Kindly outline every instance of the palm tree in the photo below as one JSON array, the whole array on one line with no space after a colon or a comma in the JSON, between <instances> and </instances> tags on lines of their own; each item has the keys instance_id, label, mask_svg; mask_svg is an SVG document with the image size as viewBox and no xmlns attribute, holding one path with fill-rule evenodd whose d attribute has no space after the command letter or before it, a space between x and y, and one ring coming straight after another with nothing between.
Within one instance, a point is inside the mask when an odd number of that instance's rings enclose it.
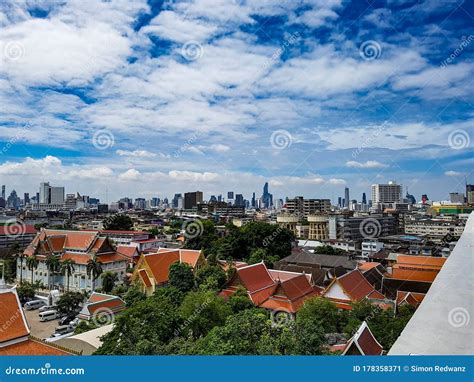
<instances>
[{"instance_id":1,"label":"palm tree","mask_svg":"<svg viewBox=\"0 0 474 382\"><path fill-rule=\"evenodd\" d=\"M110 293L113 289L115 285L115 282L118 281L118 277L117 273L109 271L106 271L102 276L102 288L105 293Z\"/></svg>"},{"instance_id":2,"label":"palm tree","mask_svg":"<svg viewBox=\"0 0 474 382\"><path fill-rule=\"evenodd\" d=\"M37 255L35 255L27 257L26 261L26 265L29 270L31 270L31 283L33 286L33 282L34 276L33 271L38 268L39 262L39 261L36 256Z\"/></svg>"},{"instance_id":3,"label":"palm tree","mask_svg":"<svg viewBox=\"0 0 474 382\"><path fill-rule=\"evenodd\" d=\"M61 270L65 275L66 273L67 281L67 290L69 293L69 281L70 277L75 271L75 267L73 266L77 263L73 260L71 259L67 259L63 261L61 265Z\"/></svg>"},{"instance_id":4,"label":"palm tree","mask_svg":"<svg viewBox=\"0 0 474 382\"><path fill-rule=\"evenodd\" d=\"M12 247L12 251L13 255L12 255L15 260L19 260L20 264L20 284L22 284L23 263L26 256L20 246L19 243L15 243Z\"/></svg>"},{"instance_id":5,"label":"palm tree","mask_svg":"<svg viewBox=\"0 0 474 382\"><path fill-rule=\"evenodd\" d=\"M97 256L92 257L87 263L86 271L88 276L91 277L92 291L94 291L94 284L95 282L103 272L102 265L101 261L97 258Z\"/></svg>"},{"instance_id":6,"label":"palm tree","mask_svg":"<svg viewBox=\"0 0 474 382\"><path fill-rule=\"evenodd\" d=\"M50 281L51 277L51 273L57 272L59 268L59 261L57 257L53 255L49 256L45 261L45 262L48 272L48 289L51 289Z\"/></svg>"}]
</instances>

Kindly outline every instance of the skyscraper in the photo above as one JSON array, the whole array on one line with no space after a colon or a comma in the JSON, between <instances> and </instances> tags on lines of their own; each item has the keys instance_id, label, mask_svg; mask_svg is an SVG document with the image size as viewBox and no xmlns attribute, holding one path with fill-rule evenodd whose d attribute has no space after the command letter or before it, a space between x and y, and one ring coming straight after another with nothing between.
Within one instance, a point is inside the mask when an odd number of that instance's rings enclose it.
<instances>
[{"instance_id":1,"label":"skyscraper","mask_svg":"<svg viewBox=\"0 0 474 382\"><path fill-rule=\"evenodd\" d=\"M4 185L2 185L1 197L5 200L6 198L6 192L5 190L6 186Z\"/></svg>"},{"instance_id":2,"label":"skyscraper","mask_svg":"<svg viewBox=\"0 0 474 382\"><path fill-rule=\"evenodd\" d=\"M345 190L344 207L348 209L349 209L350 202L349 193L349 188L347 187L346 186Z\"/></svg>"},{"instance_id":3,"label":"skyscraper","mask_svg":"<svg viewBox=\"0 0 474 382\"><path fill-rule=\"evenodd\" d=\"M235 201L235 206L241 207L246 205L245 204L244 199L242 194L236 194Z\"/></svg>"},{"instance_id":4,"label":"skyscraper","mask_svg":"<svg viewBox=\"0 0 474 382\"><path fill-rule=\"evenodd\" d=\"M365 191L362 195L362 204L367 204L366 194Z\"/></svg>"},{"instance_id":5,"label":"skyscraper","mask_svg":"<svg viewBox=\"0 0 474 382\"><path fill-rule=\"evenodd\" d=\"M272 206L273 204L273 196L268 190L268 183L267 181L264 185L263 189L262 200L263 206L264 208L268 208Z\"/></svg>"},{"instance_id":6,"label":"skyscraper","mask_svg":"<svg viewBox=\"0 0 474 382\"><path fill-rule=\"evenodd\" d=\"M197 205L198 203L202 203L203 199L203 193L200 191L186 193L184 193L184 209L191 209L198 206Z\"/></svg>"},{"instance_id":7,"label":"skyscraper","mask_svg":"<svg viewBox=\"0 0 474 382\"><path fill-rule=\"evenodd\" d=\"M252 197L251 201L251 205L254 209L256 205L255 206L256 202L255 193L254 191Z\"/></svg>"},{"instance_id":8,"label":"skyscraper","mask_svg":"<svg viewBox=\"0 0 474 382\"><path fill-rule=\"evenodd\" d=\"M39 203L42 204L49 204L50 196L49 197L50 187L49 182L42 182L41 184L40 182L39 197Z\"/></svg>"}]
</instances>

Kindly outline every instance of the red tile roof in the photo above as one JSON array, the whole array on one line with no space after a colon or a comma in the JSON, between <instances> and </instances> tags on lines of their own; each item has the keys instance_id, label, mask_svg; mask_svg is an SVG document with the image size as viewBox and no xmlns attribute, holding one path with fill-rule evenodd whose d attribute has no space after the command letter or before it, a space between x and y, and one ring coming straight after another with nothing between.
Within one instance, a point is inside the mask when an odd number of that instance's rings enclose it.
<instances>
[{"instance_id":1,"label":"red tile roof","mask_svg":"<svg viewBox=\"0 0 474 382\"><path fill-rule=\"evenodd\" d=\"M72 353L67 352L47 343L34 340L28 338L27 340L4 347L0 349L0 356L33 356L31 355L40 356L57 356L72 355Z\"/></svg>"},{"instance_id":2,"label":"red tile roof","mask_svg":"<svg viewBox=\"0 0 474 382\"><path fill-rule=\"evenodd\" d=\"M337 280L344 290L350 297L354 301L360 301L374 291L373 287L362 274L359 270L354 270L337 278Z\"/></svg>"},{"instance_id":3,"label":"red tile roof","mask_svg":"<svg viewBox=\"0 0 474 382\"><path fill-rule=\"evenodd\" d=\"M132 246L117 246L116 251L117 249L117 252L129 258L129 259L133 259L133 257L138 256L138 250L136 247Z\"/></svg>"},{"instance_id":4,"label":"red tile roof","mask_svg":"<svg viewBox=\"0 0 474 382\"><path fill-rule=\"evenodd\" d=\"M143 255L144 260L147 264L152 273L154 279L156 284L160 284L167 283L169 279L169 267L173 264L179 261L179 250L175 250L166 252Z\"/></svg>"},{"instance_id":5,"label":"red tile roof","mask_svg":"<svg viewBox=\"0 0 474 382\"><path fill-rule=\"evenodd\" d=\"M0 291L0 344L4 342L29 335L29 329L20 304L17 294L15 290L8 290L4 291Z\"/></svg>"},{"instance_id":6,"label":"red tile roof","mask_svg":"<svg viewBox=\"0 0 474 382\"><path fill-rule=\"evenodd\" d=\"M109 314L115 314L120 312L125 309L125 302L119 297L114 295L110 295L94 292L93 292L87 301L83 308L79 314L79 318L88 319L92 317L94 313L99 312Z\"/></svg>"},{"instance_id":7,"label":"red tile roof","mask_svg":"<svg viewBox=\"0 0 474 382\"><path fill-rule=\"evenodd\" d=\"M151 287L152 285L151 281L145 269L140 269L138 272L142 280L146 287Z\"/></svg>"},{"instance_id":8,"label":"red tile roof","mask_svg":"<svg viewBox=\"0 0 474 382\"><path fill-rule=\"evenodd\" d=\"M242 267L237 269L237 274L239 278L245 287L250 293L255 292L262 289L267 288L276 284L275 282L269 273L264 263L260 263Z\"/></svg>"},{"instance_id":9,"label":"red tile roof","mask_svg":"<svg viewBox=\"0 0 474 382\"><path fill-rule=\"evenodd\" d=\"M342 355L353 354L351 350L357 350L360 354L365 355L382 355L383 351L383 347L376 339L370 330L365 320L354 335L350 340L347 345Z\"/></svg>"}]
</instances>

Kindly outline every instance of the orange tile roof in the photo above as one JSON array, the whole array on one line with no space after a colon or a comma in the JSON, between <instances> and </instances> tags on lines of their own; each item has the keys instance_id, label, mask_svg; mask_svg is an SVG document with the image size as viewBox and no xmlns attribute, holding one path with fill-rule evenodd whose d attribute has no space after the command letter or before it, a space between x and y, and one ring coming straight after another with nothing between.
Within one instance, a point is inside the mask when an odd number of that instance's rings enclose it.
<instances>
[{"instance_id":1,"label":"orange tile roof","mask_svg":"<svg viewBox=\"0 0 474 382\"><path fill-rule=\"evenodd\" d=\"M397 305L399 305L405 302L413 306L418 306L423 300L426 295L426 294L423 293L409 292L397 290L397 294L396 299Z\"/></svg>"},{"instance_id":2,"label":"orange tile roof","mask_svg":"<svg viewBox=\"0 0 474 382\"><path fill-rule=\"evenodd\" d=\"M115 262L128 261L128 258L124 255L114 252L116 253L99 254L97 255L97 259L104 264Z\"/></svg>"},{"instance_id":3,"label":"orange tile roof","mask_svg":"<svg viewBox=\"0 0 474 382\"><path fill-rule=\"evenodd\" d=\"M90 296L87 301L87 303L93 303L101 301L107 300L114 296L109 295L101 293L95 292L93 292Z\"/></svg>"},{"instance_id":4,"label":"orange tile roof","mask_svg":"<svg viewBox=\"0 0 474 382\"><path fill-rule=\"evenodd\" d=\"M398 255L396 261L398 265L404 264L405 265L417 265L425 267L429 267L440 268L445 264L446 258L441 257L423 256L402 255Z\"/></svg>"},{"instance_id":5,"label":"orange tile roof","mask_svg":"<svg viewBox=\"0 0 474 382\"><path fill-rule=\"evenodd\" d=\"M0 225L0 235L9 235L19 233L22 235L28 234L27 235L37 234L37 230L35 229L34 225L25 225L17 223L16 224L10 225Z\"/></svg>"},{"instance_id":6,"label":"orange tile roof","mask_svg":"<svg viewBox=\"0 0 474 382\"><path fill-rule=\"evenodd\" d=\"M82 265L86 265L87 263L91 258L89 255L85 254L79 254L69 253L65 252L61 257L61 261L68 260L72 260L77 264Z\"/></svg>"},{"instance_id":7,"label":"orange tile roof","mask_svg":"<svg viewBox=\"0 0 474 382\"><path fill-rule=\"evenodd\" d=\"M354 301L360 301L374 291L373 287L362 274L359 270L354 270L337 278L337 280L340 284L344 290L350 297Z\"/></svg>"},{"instance_id":8,"label":"orange tile roof","mask_svg":"<svg viewBox=\"0 0 474 382\"><path fill-rule=\"evenodd\" d=\"M14 344L1 348L0 349L0 356L29 356L34 355L41 356L46 355L53 356L57 356L72 355L72 354L53 346L46 343L30 339Z\"/></svg>"},{"instance_id":9,"label":"orange tile roof","mask_svg":"<svg viewBox=\"0 0 474 382\"><path fill-rule=\"evenodd\" d=\"M172 251L143 255L144 259L151 271L156 284L162 284L168 282L169 278L169 267L174 263L179 261L179 250Z\"/></svg>"},{"instance_id":10,"label":"orange tile roof","mask_svg":"<svg viewBox=\"0 0 474 382\"><path fill-rule=\"evenodd\" d=\"M184 263L186 263L192 267L195 268L199 260L203 253L199 250L190 250L180 249L180 261Z\"/></svg>"},{"instance_id":11,"label":"orange tile roof","mask_svg":"<svg viewBox=\"0 0 474 382\"><path fill-rule=\"evenodd\" d=\"M21 337L29 335L29 329L26 322L16 291L12 290L0 291L0 343L12 340Z\"/></svg>"},{"instance_id":12,"label":"orange tile roof","mask_svg":"<svg viewBox=\"0 0 474 382\"><path fill-rule=\"evenodd\" d=\"M151 287L152 285L151 281L145 269L140 269L138 272L146 287Z\"/></svg>"},{"instance_id":13,"label":"orange tile roof","mask_svg":"<svg viewBox=\"0 0 474 382\"><path fill-rule=\"evenodd\" d=\"M243 284L247 290L251 293L262 289L267 288L276 284L270 275L264 263L259 263L240 268L237 269L236 273Z\"/></svg>"},{"instance_id":14,"label":"orange tile roof","mask_svg":"<svg viewBox=\"0 0 474 382\"><path fill-rule=\"evenodd\" d=\"M378 262L366 262L362 263L359 263L358 265L358 269L362 272L363 272L367 271L376 267L381 264Z\"/></svg>"},{"instance_id":15,"label":"orange tile roof","mask_svg":"<svg viewBox=\"0 0 474 382\"><path fill-rule=\"evenodd\" d=\"M123 255L128 257L129 259L133 259L133 257L138 255L138 251L136 247L130 246L117 246L117 252Z\"/></svg>"}]
</instances>

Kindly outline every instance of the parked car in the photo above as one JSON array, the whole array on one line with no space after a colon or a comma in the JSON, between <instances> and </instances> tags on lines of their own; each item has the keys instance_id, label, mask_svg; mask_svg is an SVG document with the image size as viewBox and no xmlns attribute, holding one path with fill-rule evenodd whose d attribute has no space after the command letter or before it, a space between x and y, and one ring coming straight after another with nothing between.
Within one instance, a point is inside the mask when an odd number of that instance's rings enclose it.
<instances>
[{"instance_id":1,"label":"parked car","mask_svg":"<svg viewBox=\"0 0 474 382\"><path fill-rule=\"evenodd\" d=\"M75 328L70 325L61 325L56 328L54 333L53 333L52 337L57 337L70 333L74 332Z\"/></svg>"},{"instance_id":2,"label":"parked car","mask_svg":"<svg viewBox=\"0 0 474 382\"><path fill-rule=\"evenodd\" d=\"M39 308L39 313L44 312L50 310L55 310L58 308L55 306L46 305Z\"/></svg>"},{"instance_id":3,"label":"parked car","mask_svg":"<svg viewBox=\"0 0 474 382\"><path fill-rule=\"evenodd\" d=\"M32 300L25 303L24 308L27 310L35 310L44 306L47 305L45 301L37 299L38 300Z\"/></svg>"},{"instance_id":4,"label":"parked car","mask_svg":"<svg viewBox=\"0 0 474 382\"><path fill-rule=\"evenodd\" d=\"M75 315L67 315L69 316L65 316L59 319L59 325L67 325L71 323L76 317Z\"/></svg>"},{"instance_id":5,"label":"parked car","mask_svg":"<svg viewBox=\"0 0 474 382\"><path fill-rule=\"evenodd\" d=\"M42 322L53 320L57 318L58 316L58 312L54 310L50 310L45 312L39 313L39 317L41 323Z\"/></svg>"}]
</instances>

